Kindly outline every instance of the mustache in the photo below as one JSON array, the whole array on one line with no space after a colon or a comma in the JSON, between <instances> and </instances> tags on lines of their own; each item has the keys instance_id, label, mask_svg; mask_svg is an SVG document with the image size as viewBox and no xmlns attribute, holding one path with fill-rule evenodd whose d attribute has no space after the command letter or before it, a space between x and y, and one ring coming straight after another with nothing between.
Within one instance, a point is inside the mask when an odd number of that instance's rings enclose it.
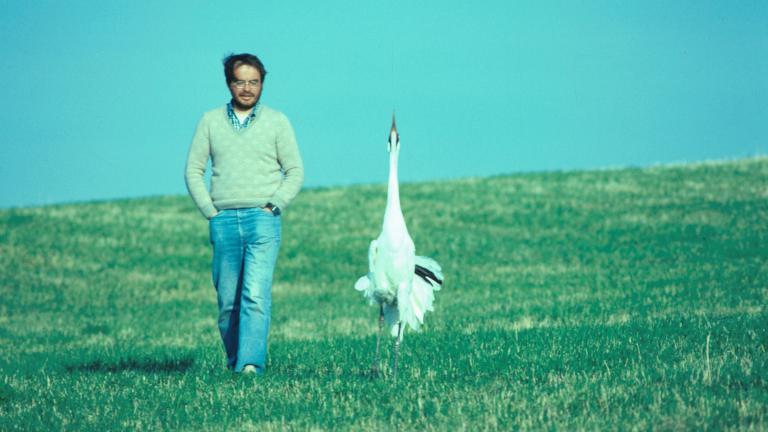
<instances>
[{"instance_id":1,"label":"mustache","mask_svg":"<svg viewBox=\"0 0 768 432\"><path fill-rule=\"evenodd\" d=\"M255 96L254 94L250 93L242 92L244 93L239 93L239 96Z\"/></svg>"}]
</instances>

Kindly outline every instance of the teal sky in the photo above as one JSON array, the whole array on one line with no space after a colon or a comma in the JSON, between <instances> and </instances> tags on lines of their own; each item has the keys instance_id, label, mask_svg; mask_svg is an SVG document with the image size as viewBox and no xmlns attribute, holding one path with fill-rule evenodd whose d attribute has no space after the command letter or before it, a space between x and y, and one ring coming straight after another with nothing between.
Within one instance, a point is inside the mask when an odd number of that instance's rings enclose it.
<instances>
[{"instance_id":1,"label":"teal sky","mask_svg":"<svg viewBox=\"0 0 768 432\"><path fill-rule=\"evenodd\" d=\"M252 52L261 57L268 70L262 102L286 113L293 123L306 166L306 187L386 182L387 169L386 141L392 110L396 110L402 145L399 177L405 182L535 171L633 166L765 155L768 150L768 1L485 1L387 1L263 2L10 1L0 4L0 100L0 208L88 200L186 193L182 173L189 143L200 114L229 101L220 60L230 52Z\"/></svg>"}]
</instances>

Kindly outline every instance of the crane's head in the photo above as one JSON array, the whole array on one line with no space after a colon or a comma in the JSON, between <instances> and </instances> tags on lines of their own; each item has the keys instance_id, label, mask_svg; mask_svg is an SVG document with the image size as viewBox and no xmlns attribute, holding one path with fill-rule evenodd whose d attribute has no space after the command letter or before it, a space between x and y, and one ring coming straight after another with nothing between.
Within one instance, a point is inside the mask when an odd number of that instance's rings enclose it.
<instances>
[{"instance_id":1,"label":"crane's head","mask_svg":"<svg viewBox=\"0 0 768 432\"><path fill-rule=\"evenodd\" d=\"M396 130L395 116L393 111L392 124L389 136L388 145L388 150L391 154L394 151L399 151L399 146L400 144L398 131Z\"/></svg>"}]
</instances>

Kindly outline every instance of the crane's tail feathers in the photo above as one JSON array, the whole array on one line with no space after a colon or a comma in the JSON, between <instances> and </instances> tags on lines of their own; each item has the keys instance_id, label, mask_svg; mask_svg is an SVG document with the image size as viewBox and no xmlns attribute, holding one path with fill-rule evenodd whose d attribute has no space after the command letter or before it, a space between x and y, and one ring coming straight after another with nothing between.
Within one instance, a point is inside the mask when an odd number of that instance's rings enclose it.
<instances>
[{"instance_id":1,"label":"crane's tail feathers","mask_svg":"<svg viewBox=\"0 0 768 432\"><path fill-rule=\"evenodd\" d=\"M415 275L419 277L419 279L417 279L429 284L435 291L440 290L443 282L443 276L441 267L436 261L430 258L421 256L415 256Z\"/></svg>"},{"instance_id":2,"label":"crane's tail feathers","mask_svg":"<svg viewBox=\"0 0 768 432\"><path fill-rule=\"evenodd\" d=\"M439 264L431 258L425 257L415 256L415 276L410 284L401 286L398 295L398 306L400 313L400 319L407 324L414 330L418 331L423 323L426 312L433 311L434 292L440 290L443 280L442 270Z\"/></svg>"},{"instance_id":3,"label":"crane's tail feathers","mask_svg":"<svg viewBox=\"0 0 768 432\"><path fill-rule=\"evenodd\" d=\"M418 331L423 323L426 312L433 310L433 303L434 297L432 285L419 278L414 278L410 286L403 286L398 295L398 307L400 314L400 319L414 330Z\"/></svg>"},{"instance_id":4,"label":"crane's tail feathers","mask_svg":"<svg viewBox=\"0 0 768 432\"><path fill-rule=\"evenodd\" d=\"M434 292L441 289L443 281L442 267L434 260L427 257L415 256L415 276L410 283L403 283L399 286L395 304L384 303L384 316L385 322L390 328L392 337L398 337L399 332L398 323L403 322L414 330L419 331L423 323L426 312L433 311ZM381 299L377 301L372 272L367 275L359 278L354 286L356 290L362 292L372 305L378 303ZM373 241L369 250L369 256L372 269L377 255L377 243Z\"/></svg>"}]
</instances>

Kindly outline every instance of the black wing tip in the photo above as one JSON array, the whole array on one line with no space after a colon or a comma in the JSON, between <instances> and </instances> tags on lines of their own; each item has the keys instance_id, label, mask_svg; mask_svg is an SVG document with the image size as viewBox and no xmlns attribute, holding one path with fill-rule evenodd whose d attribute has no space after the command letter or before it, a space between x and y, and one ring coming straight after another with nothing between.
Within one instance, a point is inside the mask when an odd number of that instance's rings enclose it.
<instances>
[{"instance_id":1,"label":"black wing tip","mask_svg":"<svg viewBox=\"0 0 768 432\"><path fill-rule=\"evenodd\" d=\"M432 284L433 282L442 285L443 281L440 279L430 270L417 264L415 266L415 274L420 277L426 282Z\"/></svg>"}]
</instances>

